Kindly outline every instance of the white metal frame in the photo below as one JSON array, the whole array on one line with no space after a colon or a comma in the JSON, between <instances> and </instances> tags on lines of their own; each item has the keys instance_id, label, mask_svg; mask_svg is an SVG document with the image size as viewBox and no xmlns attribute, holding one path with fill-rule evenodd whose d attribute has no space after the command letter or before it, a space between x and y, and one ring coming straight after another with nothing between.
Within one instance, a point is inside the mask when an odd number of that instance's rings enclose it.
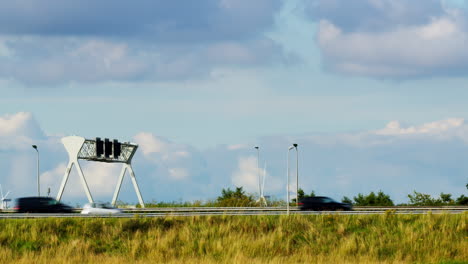
<instances>
[{"instance_id":1,"label":"white metal frame","mask_svg":"<svg viewBox=\"0 0 468 264\"><path fill-rule=\"evenodd\" d=\"M76 167L83 187L90 203L94 203L94 201L82 170L78 160L81 159L100 162L124 163L119 177L112 201L112 205L115 206L121 187L125 173L128 170L130 174L134 188L141 206L143 208L145 207L143 199L133 170L131 165L131 161L138 147L138 145L130 143L121 143L122 151L119 157L96 157L95 140L86 139L78 136L69 136L61 139L69 156L69 161L56 199L60 202L71 171L74 165Z\"/></svg>"}]
</instances>

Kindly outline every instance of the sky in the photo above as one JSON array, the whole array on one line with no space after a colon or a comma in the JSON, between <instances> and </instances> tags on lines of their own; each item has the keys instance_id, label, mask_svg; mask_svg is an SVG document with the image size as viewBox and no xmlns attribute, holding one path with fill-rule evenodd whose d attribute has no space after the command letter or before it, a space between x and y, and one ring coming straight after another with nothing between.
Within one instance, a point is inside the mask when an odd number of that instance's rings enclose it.
<instances>
[{"instance_id":1,"label":"sky","mask_svg":"<svg viewBox=\"0 0 468 264\"><path fill-rule=\"evenodd\" d=\"M36 153L31 145L39 146L42 193L50 187L52 196L56 195L69 158L60 141L61 137L72 135L118 139L137 143L139 148L132 163L146 201L182 201L215 199L223 189L243 186L249 193L256 194L258 175L266 168L265 193L282 200L286 195L286 166L288 146L296 142L299 146L299 186L307 192L330 196L336 199L382 190L398 202L408 202L407 195L416 191L438 196L442 192L466 196L468 145L468 107L465 102L468 95L468 3L463 0L238 0L165 1L160 0L122 1L20 0L0 2L0 185L14 197L36 194ZM120 170L119 165L81 161L93 196L102 201L110 201ZM81 203L87 199L75 171L62 198L71 203ZM120 199L130 202L138 201L127 176ZM253 146L259 146L261 169L257 168L257 153ZM295 156L291 155L291 173L295 172ZM291 196L295 193L296 180L291 180Z\"/></svg>"}]
</instances>

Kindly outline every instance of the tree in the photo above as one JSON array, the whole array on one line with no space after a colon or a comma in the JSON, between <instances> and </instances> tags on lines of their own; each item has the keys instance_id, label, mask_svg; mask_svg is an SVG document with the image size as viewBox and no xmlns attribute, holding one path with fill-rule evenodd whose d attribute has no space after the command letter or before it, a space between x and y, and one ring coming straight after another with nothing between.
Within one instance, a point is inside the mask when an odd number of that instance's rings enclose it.
<instances>
[{"instance_id":1,"label":"tree","mask_svg":"<svg viewBox=\"0 0 468 264\"><path fill-rule=\"evenodd\" d=\"M243 189L243 187L236 187L235 191L234 191L229 188L225 189L223 187L221 196L217 197L216 201L216 205L222 207L241 207L254 206L255 202L252 195L247 195Z\"/></svg>"},{"instance_id":2,"label":"tree","mask_svg":"<svg viewBox=\"0 0 468 264\"><path fill-rule=\"evenodd\" d=\"M359 206L393 206L394 204L389 195L386 194L381 191L379 191L377 195L373 192L367 195L364 195L360 193L355 197L354 196L354 201L355 201L354 205Z\"/></svg>"},{"instance_id":3,"label":"tree","mask_svg":"<svg viewBox=\"0 0 468 264\"><path fill-rule=\"evenodd\" d=\"M449 205L460 204L464 202L464 196L462 195L461 197L457 198L457 202L452 199L452 194L441 193L439 198L432 198L431 195L427 194L421 193L415 191L414 190L413 195L407 195L410 200L410 205L421 206L440 206Z\"/></svg>"},{"instance_id":4,"label":"tree","mask_svg":"<svg viewBox=\"0 0 468 264\"><path fill-rule=\"evenodd\" d=\"M299 188L298 191L298 199L300 200L304 198L305 197L305 193L304 193L303 189Z\"/></svg>"},{"instance_id":5,"label":"tree","mask_svg":"<svg viewBox=\"0 0 468 264\"><path fill-rule=\"evenodd\" d=\"M311 197L315 197L316 196L314 191L311 191L310 195L305 194L304 190L300 188L298 190L298 197L299 201L305 198ZM296 203L296 198L293 198L292 201L294 203Z\"/></svg>"},{"instance_id":6,"label":"tree","mask_svg":"<svg viewBox=\"0 0 468 264\"><path fill-rule=\"evenodd\" d=\"M442 205L449 205L454 204L454 200L450 197L453 195L449 194L442 193L440 194L440 198L439 200Z\"/></svg>"},{"instance_id":7,"label":"tree","mask_svg":"<svg viewBox=\"0 0 468 264\"><path fill-rule=\"evenodd\" d=\"M353 204L352 200L346 196L344 196L341 201L343 202L341 203L346 203Z\"/></svg>"},{"instance_id":8,"label":"tree","mask_svg":"<svg viewBox=\"0 0 468 264\"><path fill-rule=\"evenodd\" d=\"M468 197L467 197L463 195L462 195L456 199L456 204L459 205L468 205Z\"/></svg>"},{"instance_id":9,"label":"tree","mask_svg":"<svg viewBox=\"0 0 468 264\"><path fill-rule=\"evenodd\" d=\"M413 192L414 194L413 195L409 194L408 197L410 201L410 205L423 206L432 206L437 205L437 200L433 199L429 194L420 193L415 191Z\"/></svg>"}]
</instances>

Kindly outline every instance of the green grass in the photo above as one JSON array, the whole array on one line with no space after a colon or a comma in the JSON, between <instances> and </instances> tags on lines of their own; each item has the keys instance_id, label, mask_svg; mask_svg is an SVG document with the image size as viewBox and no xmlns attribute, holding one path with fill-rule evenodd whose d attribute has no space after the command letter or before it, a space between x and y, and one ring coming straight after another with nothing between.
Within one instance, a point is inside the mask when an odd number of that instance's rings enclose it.
<instances>
[{"instance_id":1,"label":"green grass","mask_svg":"<svg viewBox=\"0 0 468 264\"><path fill-rule=\"evenodd\" d=\"M122 219L96 218L69 219L55 218L46 219L0 220L0 263L85 263L121 263L130 262L153 263L408 263L468 263L468 238L467 213L456 215L395 215L390 213L385 215L360 215L266 216L217 216L195 217L142 218Z\"/></svg>"}]
</instances>

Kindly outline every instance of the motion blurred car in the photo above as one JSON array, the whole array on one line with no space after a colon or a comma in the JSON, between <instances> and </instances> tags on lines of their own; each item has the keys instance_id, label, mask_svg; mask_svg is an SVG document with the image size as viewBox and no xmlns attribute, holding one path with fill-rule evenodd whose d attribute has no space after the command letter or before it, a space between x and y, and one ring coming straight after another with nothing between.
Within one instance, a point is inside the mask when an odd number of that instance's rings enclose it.
<instances>
[{"instance_id":1,"label":"motion blurred car","mask_svg":"<svg viewBox=\"0 0 468 264\"><path fill-rule=\"evenodd\" d=\"M73 208L54 199L50 197L23 197L16 199L16 204L13 208L15 212L22 213L73 213Z\"/></svg>"},{"instance_id":2,"label":"motion blurred car","mask_svg":"<svg viewBox=\"0 0 468 264\"><path fill-rule=\"evenodd\" d=\"M120 214L124 212L121 209L114 207L107 203L88 203L83 206L83 207L81 214Z\"/></svg>"},{"instance_id":3,"label":"motion blurred car","mask_svg":"<svg viewBox=\"0 0 468 264\"><path fill-rule=\"evenodd\" d=\"M337 202L331 198L323 196L317 196L315 197L309 197L301 199L299 203L299 209L302 210L329 211L342 210L347 211L352 210L352 204L346 203Z\"/></svg>"}]
</instances>

